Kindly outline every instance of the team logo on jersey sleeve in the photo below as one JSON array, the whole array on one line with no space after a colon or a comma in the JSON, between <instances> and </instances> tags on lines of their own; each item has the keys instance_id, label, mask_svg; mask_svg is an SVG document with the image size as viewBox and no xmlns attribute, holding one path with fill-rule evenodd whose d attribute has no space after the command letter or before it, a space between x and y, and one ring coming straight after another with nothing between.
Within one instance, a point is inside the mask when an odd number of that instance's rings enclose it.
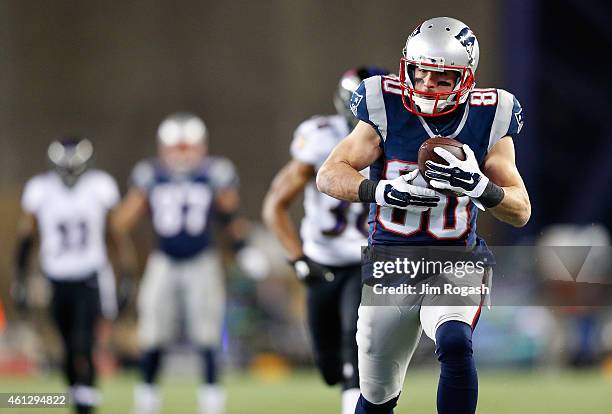
<instances>
[{"instance_id":1,"label":"team logo on jersey sleeve","mask_svg":"<svg viewBox=\"0 0 612 414\"><path fill-rule=\"evenodd\" d=\"M354 116L357 117L357 109L359 105L363 98L364 97L356 92L353 92L353 93L350 100L350 109Z\"/></svg>"},{"instance_id":2,"label":"team logo on jersey sleeve","mask_svg":"<svg viewBox=\"0 0 612 414\"><path fill-rule=\"evenodd\" d=\"M522 130L524 120L523 122L522 112L522 108L520 108L519 111L514 113L514 115L516 119L518 125L517 129L517 133L518 133Z\"/></svg>"}]
</instances>

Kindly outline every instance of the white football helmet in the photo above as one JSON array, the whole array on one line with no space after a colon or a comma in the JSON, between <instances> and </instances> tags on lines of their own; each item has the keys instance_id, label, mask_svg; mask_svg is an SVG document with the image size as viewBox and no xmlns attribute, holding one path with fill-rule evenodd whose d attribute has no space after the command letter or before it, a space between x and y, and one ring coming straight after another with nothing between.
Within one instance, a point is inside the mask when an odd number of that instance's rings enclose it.
<instances>
[{"instance_id":1,"label":"white football helmet","mask_svg":"<svg viewBox=\"0 0 612 414\"><path fill-rule=\"evenodd\" d=\"M447 17L438 17L427 20L417 27L407 39L400 62L400 80L402 92L402 98L405 108L412 113L423 116L438 116L451 112L467 100L469 94L476 84L474 75L479 61L479 46L476 37L468 26L456 19ZM414 74L416 67L424 70L444 72L449 70L457 72L457 80L452 93L422 92L416 91L414 87Z\"/></svg>"},{"instance_id":2,"label":"white football helmet","mask_svg":"<svg viewBox=\"0 0 612 414\"><path fill-rule=\"evenodd\" d=\"M202 120L194 114L185 112L170 114L161 123L157 132L158 149L160 157L166 166L175 173L180 174L185 174L191 172L201 161L205 157L208 138L208 131L206 126Z\"/></svg>"},{"instance_id":3,"label":"white football helmet","mask_svg":"<svg viewBox=\"0 0 612 414\"><path fill-rule=\"evenodd\" d=\"M165 146L171 146L183 144L191 145L198 144L202 144L206 143L208 136L208 131L206 126L202 120L194 114L186 112L179 112L168 116L160 123L157 133L158 143Z\"/></svg>"}]
</instances>

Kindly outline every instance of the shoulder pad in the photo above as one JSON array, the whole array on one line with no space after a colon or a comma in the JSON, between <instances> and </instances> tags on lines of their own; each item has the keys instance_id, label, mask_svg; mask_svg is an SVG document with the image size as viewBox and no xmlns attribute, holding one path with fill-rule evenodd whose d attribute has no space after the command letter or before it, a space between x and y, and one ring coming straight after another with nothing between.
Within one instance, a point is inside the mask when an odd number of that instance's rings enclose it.
<instances>
[{"instance_id":1,"label":"shoulder pad","mask_svg":"<svg viewBox=\"0 0 612 414\"><path fill-rule=\"evenodd\" d=\"M154 184L155 180L155 167L152 160L144 160L137 163L133 169L130 178L130 186L135 187L140 190L146 193L151 189Z\"/></svg>"},{"instance_id":2,"label":"shoulder pad","mask_svg":"<svg viewBox=\"0 0 612 414\"><path fill-rule=\"evenodd\" d=\"M98 198L105 207L110 208L119 202L120 196L118 186L115 179L105 171L96 169L92 169L88 171L89 176L88 179L92 181L90 188L95 189Z\"/></svg>"},{"instance_id":3,"label":"shoulder pad","mask_svg":"<svg viewBox=\"0 0 612 414\"><path fill-rule=\"evenodd\" d=\"M300 124L294 133L293 139L290 148L290 153L293 158L318 168L323 162L337 143L339 138L337 129L334 126L334 121L332 116L316 116L305 121Z\"/></svg>"},{"instance_id":4,"label":"shoulder pad","mask_svg":"<svg viewBox=\"0 0 612 414\"><path fill-rule=\"evenodd\" d=\"M219 190L232 188L238 186L239 182L238 174L234 165L229 159L222 157L210 157L209 175L211 184L215 189Z\"/></svg>"},{"instance_id":5,"label":"shoulder pad","mask_svg":"<svg viewBox=\"0 0 612 414\"><path fill-rule=\"evenodd\" d=\"M50 173L42 173L44 174L39 174L31 178L27 181L22 195L21 202L22 208L29 213L36 213L42 205L44 201L44 194L46 185L48 182L50 177Z\"/></svg>"},{"instance_id":6,"label":"shoulder pad","mask_svg":"<svg viewBox=\"0 0 612 414\"><path fill-rule=\"evenodd\" d=\"M392 84L396 81L393 77L383 76L373 76L364 80L353 94L351 98L350 108L356 118L364 122L368 123L374 127L383 140L386 140L387 130L387 118L384 98L383 97L383 84Z\"/></svg>"},{"instance_id":7,"label":"shoulder pad","mask_svg":"<svg viewBox=\"0 0 612 414\"><path fill-rule=\"evenodd\" d=\"M472 107L488 107L491 111L495 111L491 127L488 149L490 150L499 140L505 136L517 136L523 125L522 107L514 95L502 89L488 88L490 89L475 89L470 93L469 104Z\"/></svg>"}]
</instances>

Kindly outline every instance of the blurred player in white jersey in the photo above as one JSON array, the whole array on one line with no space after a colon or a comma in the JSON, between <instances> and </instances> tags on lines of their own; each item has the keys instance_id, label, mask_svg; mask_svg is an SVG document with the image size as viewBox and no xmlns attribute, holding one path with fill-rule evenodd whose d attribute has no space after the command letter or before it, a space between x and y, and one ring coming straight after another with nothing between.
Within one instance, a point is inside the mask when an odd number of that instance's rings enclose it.
<instances>
[{"instance_id":1,"label":"blurred player in white jersey","mask_svg":"<svg viewBox=\"0 0 612 414\"><path fill-rule=\"evenodd\" d=\"M150 254L141 284L138 301L139 325L139 337L142 355L141 365L142 383L135 389L135 407L138 414L159 412L160 398L155 385L162 355L166 346L176 337L179 312L184 309L188 336L202 357L202 385L198 394L200 411L204 414L220 414L224 412L225 394L218 382L219 373L218 358L224 317L225 297L224 275L213 235L214 223L222 224L230 237L236 250L241 247L242 239L237 211L239 203L237 174L231 162L225 158L207 156L208 131L202 120L191 113L177 113L169 116L160 124L157 136L159 157L138 163L132 173L130 191L120 206L115 225L123 231L128 231L149 212L157 240L157 246Z\"/></svg>"},{"instance_id":2,"label":"blurred player in white jersey","mask_svg":"<svg viewBox=\"0 0 612 414\"><path fill-rule=\"evenodd\" d=\"M316 116L305 121L296 129L291 147L292 159L278 172L264 201L263 217L268 227L273 231L284 247L298 277L305 282L307 290L307 313L315 360L325 382L329 385L341 384L343 390L342 401L342 414L353 413L359 394L359 377L357 367L356 323L361 294L361 247L367 244L366 220L368 212L363 204L340 201L318 192L314 180L318 169L338 142L351 131L356 122L349 109L350 96L364 78L388 73L377 68L364 67L347 71L341 79L333 101L339 114L327 116ZM292 202L304 192L305 216L301 222L300 238L289 216L289 208Z\"/></svg>"},{"instance_id":3,"label":"blurred player in white jersey","mask_svg":"<svg viewBox=\"0 0 612 414\"><path fill-rule=\"evenodd\" d=\"M64 372L70 387L71 397L75 404L77 413L89 413L100 399L94 386L95 372L92 356L95 326L103 303L114 313L114 288L110 290L112 297L101 297L102 285L114 284L112 272L108 272L107 238L118 251L129 252L129 244L107 225L111 211L119 200L119 192L115 180L105 172L90 167L93 156L93 147L89 139L67 138L51 143L48 149L48 157L53 169L32 178L26 184L22 199L23 214L20 221L16 259L17 275L13 292L20 307L26 306L25 282L28 271L28 261L35 239L40 237L40 262L43 273L50 280L52 288L52 314L62 337L65 353ZM121 253L123 270L128 268L130 259Z\"/></svg>"}]
</instances>

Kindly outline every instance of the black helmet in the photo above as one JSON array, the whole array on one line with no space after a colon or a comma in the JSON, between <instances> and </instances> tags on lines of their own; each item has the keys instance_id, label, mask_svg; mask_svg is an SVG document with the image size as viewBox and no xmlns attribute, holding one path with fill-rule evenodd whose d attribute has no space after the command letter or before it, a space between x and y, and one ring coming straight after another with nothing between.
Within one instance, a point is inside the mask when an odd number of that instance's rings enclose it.
<instances>
[{"instance_id":1,"label":"black helmet","mask_svg":"<svg viewBox=\"0 0 612 414\"><path fill-rule=\"evenodd\" d=\"M351 96L363 80L372 76L389 74L389 70L375 67L366 66L362 67L354 68L345 72L340 79L334 98L334 105L338 113L339 114L345 117L351 128L355 127L358 121L353 115L349 108Z\"/></svg>"},{"instance_id":2,"label":"black helmet","mask_svg":"<svg viewBox=\"0 0 612 414\"><path fill-rule=\"evenodd\" d=\"M94 151L92 143L88 139L76 137L67 137L53 141L48 148L47 155L50 162L53 167L61 177L63 182L68 186L73 186L81 175L87 170L90 165L93 158Z\"/></svg>"}]
</instances>

